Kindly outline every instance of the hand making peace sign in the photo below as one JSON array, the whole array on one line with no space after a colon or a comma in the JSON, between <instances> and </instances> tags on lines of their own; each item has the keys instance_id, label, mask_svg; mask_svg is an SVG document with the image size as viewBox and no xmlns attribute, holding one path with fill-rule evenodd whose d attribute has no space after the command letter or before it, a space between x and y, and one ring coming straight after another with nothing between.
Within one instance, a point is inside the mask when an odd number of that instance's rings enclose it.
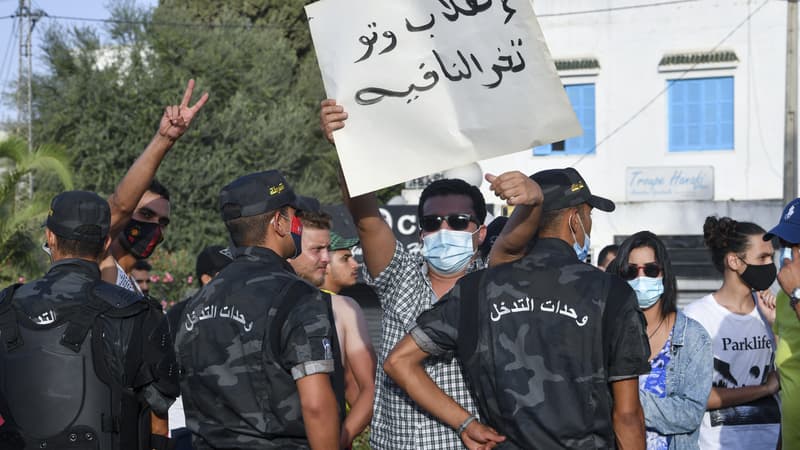
<instances>
[{"instance_id":1,"label":"hand making peace sign","mask_svg":"<svg viewBox=\"0 0 800 450\"><path fill-rule=\"evenodd\" d=\"M188 83L182 100L180 105L173 105L167 106L161 119L158 131L159 135L174 141L178 139L185 133L194 117L208 100L209 95L206 91L201 97L193 106L189 107L189 103L192 97L195 84L194 79L190 79Z\"/></svg>"}]
</instances>

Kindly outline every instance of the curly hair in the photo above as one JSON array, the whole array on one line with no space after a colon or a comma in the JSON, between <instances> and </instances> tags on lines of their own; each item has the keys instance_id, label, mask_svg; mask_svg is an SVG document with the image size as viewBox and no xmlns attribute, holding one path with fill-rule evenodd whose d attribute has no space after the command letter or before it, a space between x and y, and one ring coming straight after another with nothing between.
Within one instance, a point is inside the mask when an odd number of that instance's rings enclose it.
<instances>
[{"instance_id":1,"label":"curly hair","mask_svg":"<svg viewBox=\"0 0 800 450\"><path fill-rule=\"evenodd\" d=\"M739 222L729 217L725 217L719 218L715 216L708 216L705 221L703 228L705 246L709 248L714 266L720 273L724 273L725 267L724 260L726 255L731 252L739 254L746 252L749 247L748 237L755 235L762 235L766 232L762 227L754 223L748 222Z\"/></svg>"}]
</instances>

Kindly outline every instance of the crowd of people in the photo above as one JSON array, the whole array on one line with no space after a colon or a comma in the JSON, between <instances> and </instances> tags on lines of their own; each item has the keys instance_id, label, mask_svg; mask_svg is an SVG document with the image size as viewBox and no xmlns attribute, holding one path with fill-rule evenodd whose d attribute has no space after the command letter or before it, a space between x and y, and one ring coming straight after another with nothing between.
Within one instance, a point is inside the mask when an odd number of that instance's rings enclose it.
<instances>
[{"instance_id":1,"label":"crowd of people","mask_svg":"<svg viewBox=\"0 0 800 450\"><path fill-rule=\"evenodd\" d=\"M164 239L170 219L170 191L154 178L160 164L209 98L206 93L190 107L195 82L189 82L181 104L167 107L155 136L107 200L89 191L67 191L53 198L44 231L52 266L42 278L0 292L0 449L46 448L93 449L347 449L367 428L372 449L601 449L800 449L800 431L792 425L800 410L795 344L800 338L800 213L800 198L791 202L768 232L757 224L710 215L701 226L711 261L723 278L720 288L680 310L675 271L663 240L643 230L600 252L597 268L588 263L594 212L614 213L615 203L591 192L587 181L573 168L485 175L492 192L514 208L513 215L487 223L486 201L478 188L458 179L436 180L421 192L417 214L421 253L408 252L381 216L375 193L351 197L342 176L342 198L351 215L358 236L342 236L332 231L332 219L315 199L298 195L279 169L244 174L220 189L218 211L229 233L228 245L209 245L197 256L197 291L165 312L148 294L148 258ZM341 292L356 284L359 270L378 298L382 312L380 340L374 349L359 302ZM321 127L331 144L348 114L332 99L321 102ZM356 262L352 248L362 249L363 268ZM777 278L781 290L777 298L770 290Z\"/></svg>"}]
</instances>

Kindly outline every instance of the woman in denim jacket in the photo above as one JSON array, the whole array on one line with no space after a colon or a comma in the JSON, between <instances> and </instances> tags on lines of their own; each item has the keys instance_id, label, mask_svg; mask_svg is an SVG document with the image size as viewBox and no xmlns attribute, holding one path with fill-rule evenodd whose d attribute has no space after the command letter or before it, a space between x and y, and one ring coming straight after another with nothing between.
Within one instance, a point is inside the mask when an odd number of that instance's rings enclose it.
<instances>
[{"instance_id":1,"label":"woman in denim jacket","mask_svg":"<svg viewBox=\"0 0 800 450\"><path fill-rule=\"evenodd\" d=\"M657 236L647 230L633 235L622 243L617 256L608 271L617 274L627 281L635 291L647 323L647 330L651 351L651 374L640 376L640 400L644 409L648 450L675 449L698 449L699 430L711 388L712 376L712 353L710 337L701 325L677 310L676 301L677 294L676 281L665 246Z\"/></svg>"}]
</instances>

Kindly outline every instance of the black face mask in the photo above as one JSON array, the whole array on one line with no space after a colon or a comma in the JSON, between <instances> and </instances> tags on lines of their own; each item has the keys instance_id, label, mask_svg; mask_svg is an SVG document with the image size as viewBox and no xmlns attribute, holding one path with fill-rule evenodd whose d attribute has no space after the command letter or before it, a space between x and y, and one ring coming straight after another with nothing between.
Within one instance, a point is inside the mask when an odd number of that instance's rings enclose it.
<instances>
[{"instance_id":1,"label":"black face mask","mask_svg":"<svg viewBox=\"0 0 800 450\"><path fill-rule=\"evenodd\" d=\"M768 289L776 279L777 273L775 265L771 263L760 265L753 265L745 263L747 266L746 270L740 275L743 281L752 289L758 291L762 291Z\"/></svg>"},{"instance_id":2,"label":"black face mask","mask_svg":"<svg viewBox=\"0 0 800 450\"><path fill-rule=\"evenodd\" d=\"M163 240L162 229L161 225L157 223L143 222L133 219L131 219L124 230L119 236L119 240L122 246L137 259L144 259L150 256L155 249Z\"/></svg>"}]
</instances>

